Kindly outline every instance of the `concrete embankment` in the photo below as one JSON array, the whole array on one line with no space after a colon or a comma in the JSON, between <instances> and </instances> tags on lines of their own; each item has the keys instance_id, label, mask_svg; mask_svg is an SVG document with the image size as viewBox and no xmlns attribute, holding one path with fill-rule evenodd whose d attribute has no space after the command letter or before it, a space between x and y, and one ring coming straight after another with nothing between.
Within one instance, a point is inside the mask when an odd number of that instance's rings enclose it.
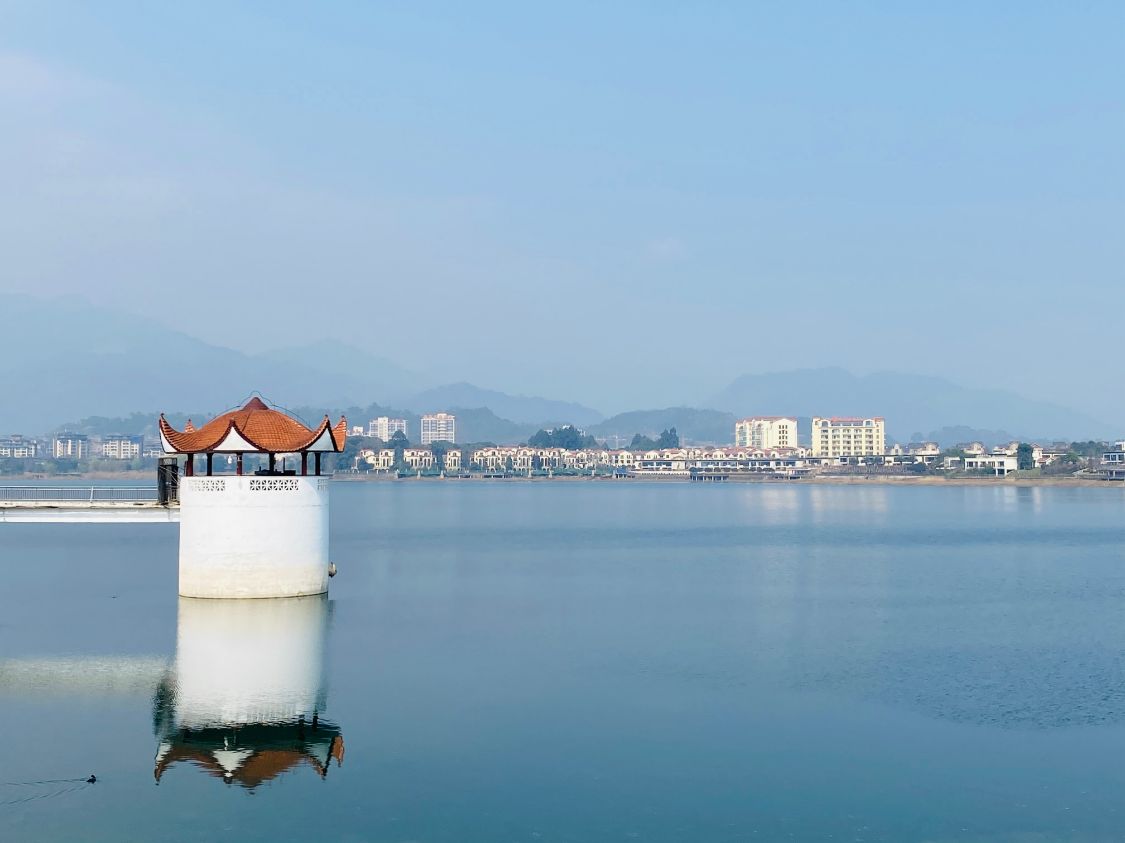
<instances>
[{"instance_id":1,"label":"concrete embankment","mask_svg":"<svg viewBox=\"0 0 1125 843\"><path fill-rule=\"evenodd\" d=\"M5 523L174 523L179 521L179 508L162 506L151 502L60 502L22 501L0 503L0 524Z\"/></svg>"}]
</instances>

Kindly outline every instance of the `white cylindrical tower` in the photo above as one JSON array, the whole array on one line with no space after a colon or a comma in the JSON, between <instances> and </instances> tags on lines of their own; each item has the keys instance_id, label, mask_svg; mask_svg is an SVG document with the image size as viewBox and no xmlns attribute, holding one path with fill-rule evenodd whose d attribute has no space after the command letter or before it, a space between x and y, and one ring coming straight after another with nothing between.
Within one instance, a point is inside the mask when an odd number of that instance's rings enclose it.
<instances>
[{"instance_id":1,"label":"white cylindrical tower","mask_svg":"<svg viewBox=\"0 0 1125 843\"><path fill-rule=\"evenodd\" d=\"M174 429L162 415L159 421L162 444L166 453L186 455L185 474L180 484L179 594L184 597L234 599L296 597L326 593L329 563L328 544L329 482L321 473L321 455L343 451L346 440L346 419L332 426L326 415L316 430L254 398L238 409L222 414L197 430L189 420L183 432ZM251 474L243 474L244 454L266 454L269 464ZM214 474L215 455L235 464L235 474ZM278 455L290 455L299 468L278 468ZM205 457L204 474L196 474L196 456Z\"/></svg>"},{"instance_id":2,"label":"white cylindrical tower","mask_svg":"<svg viewBox=\"0 0 1125 843\"><path fill-rule=\"evenodd\" d=\"M329 480L323 477L275 476L183 477L180 486L179 594L184 597L215 598L264 598L315 595L328 591L328 552Z\"/></svg>"}]
</instances>

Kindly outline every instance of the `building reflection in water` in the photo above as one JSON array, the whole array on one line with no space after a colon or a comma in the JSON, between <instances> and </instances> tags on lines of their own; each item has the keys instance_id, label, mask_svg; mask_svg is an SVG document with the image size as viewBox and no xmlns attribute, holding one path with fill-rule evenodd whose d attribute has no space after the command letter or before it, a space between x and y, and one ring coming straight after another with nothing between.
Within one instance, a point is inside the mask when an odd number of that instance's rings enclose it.
<instances>
[{"instance_id":1,"label":"building reflection in water","mask_svg":"<svg viewBox=\"0 0 1125 843\"><path fill-rule=\"evenodd\" d=\"M890 487L882 485L865 486L861 484L848 484L839 486L808 485L808 500L812 523L828 525L836 524L874 526L888 523L890 504Z\"/></svg>"},{"instance_id":2,"label":"building reflection in water","mask_svg":"<svg viewBox=\"0 0 1125 843\"><path fill-rule=\"evenodd\" d=\"M157 783L176 763L187 762L214 776L250 789L306 764L324 778L333 759L340 766L345 752L341 729L321 717L326 702L324 661L329 609L327 595L292 598L239 600L179 599L176 663L157 688L153 702L154 727L159 743L154 765Z\"/></svg>"}]
</instances>

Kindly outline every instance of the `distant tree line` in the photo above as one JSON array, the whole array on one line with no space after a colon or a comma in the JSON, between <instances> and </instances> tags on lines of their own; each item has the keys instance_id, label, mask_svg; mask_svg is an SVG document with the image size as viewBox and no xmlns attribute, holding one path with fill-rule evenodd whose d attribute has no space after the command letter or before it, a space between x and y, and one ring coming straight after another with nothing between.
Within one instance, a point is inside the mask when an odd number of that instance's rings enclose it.
<instances>
[{"instance_id":1,"label":"distant tree line","mask_svg":"<svg viewBox=\"0 0 1125 843\"><path fill-rule=\"evenodd\" d=\"M530 437L527 444L532 447L545 448L559 448L569 450L577 450L597 447L597 440L592 436L584 434L572 425L565 425L551 430L541 429Z\"/></svg>"},{"instance_id":2,"label":"distant tree line","mask_svg":"<svg viewBox=\"0 0 1125 843\"><path fill-rule=\"evenodd\" d=\"M648 436L639 433L635 434L629 446L629 450L641 451L680 448L680 439L675 426L663 431L655 440Z\"/></svg>"}]
</instances>

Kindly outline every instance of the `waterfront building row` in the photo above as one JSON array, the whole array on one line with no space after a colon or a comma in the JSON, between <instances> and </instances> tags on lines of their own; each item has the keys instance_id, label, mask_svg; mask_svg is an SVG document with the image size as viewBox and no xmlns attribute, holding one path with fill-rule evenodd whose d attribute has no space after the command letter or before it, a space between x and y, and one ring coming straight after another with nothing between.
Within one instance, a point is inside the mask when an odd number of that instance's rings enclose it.
<instances>
[{"instance_id":1,"label":"waterfront building row","mask_svg":"<svg viewBox=\"0 0 1125 843\"><path fill-rule=\"evenodd\" d=\"M0 458L26 459L37 457L39 448L37 441L17 434L0 440Z\"/></svg>"},{"instance_id":2,"label":"waterfront building row","mask_svg":"<svg viewBox=\"0 0 1125 843\"><path fill-rule=\"evenodd\" d=\"M812 456L829 458L883 455L886 451L885 420L881 417L859 418L855 417L812 417L810 447ZM734 439L736 447L748 447L761 449L798 447L798 420L792 416L755 416L738 420L735 424Z\"/></svg>"},{"instance_id":3,"label":"waterfront building row","mask_svg":"<svg viewBox=\"0 0 1125 843\"><path fill-rule=\"evenodd\" d=\"M427 448L407 448L401 450L401 463L412 470L476 471L491 473L566 470L583 472L606 471L664 474L688 473L692 470L766 470L803 467L810 462L808 448L782 448L764 449L721 447L689 447L641 451L617 449L580 449L544 448L520 445L516 446L490 446L467 451L452 449L436 454ZM396 450L386 448L361 450L360 459L370 470L389 471L396 467Z\"/></svg>"},{"instance_id":4,"label":"waterfront building row","mask_svg":"<svg viewBox=\"0 0 1125 843\"><path fill-rule=\"evenodd\" d=\"M1018 441L987 450L977 442L966 445L958 456L944 453L935 441L891 446L882 454L820 456L811 448L759 448L731 446L705 447L697 446L641 451L595 448L576 450L519 445L458 449L403 448L399 463L394 448L361 450L357 464L365 462L367 470L388 471L404 466L413 471L481 472L490 473L549 471L606 472L679 475L696 473L783 472L794 475L830 470L899 469L916 465L947 471L963 470L1004 476L1018 469ZM1066 454L1065 448L1033 445L1030 454L1034 467L1045 467ZM1125 472L1125 441L1119 450L1104 457Z\"/></svg>"},{"instance_id":5,"label":"waterfront building row","mask_svg":"<svg viewBox=\"0 0 1125 843\"><path fill-rule=\"evenodd\" d=\"M44 442L17 434L0 439L0 458L23 459L33 459L45 454L58 459L86 459L94 456L114 460L130 460L151 455L152 447L146 450L143 437L130 435L108 435L92 441L87 435L64 433Z\"/></svg>"},{"instance_id":6,"label":"waterfront building row","mask_svg":"<svg viewBox=\"0 0 1125 843\"><path fill-rule=\"evenodd\" d=\"M419 441L424 446L439 442L456 442L456 415L448 413L434 413L423 415L420 420ZM377 438L384 442L389 442L397 432L409 439L408 421L404 418L394 418L384 416L369 420L366 430L361 426L352 427L352 435Z\"/></svg>"}]
</instances>

